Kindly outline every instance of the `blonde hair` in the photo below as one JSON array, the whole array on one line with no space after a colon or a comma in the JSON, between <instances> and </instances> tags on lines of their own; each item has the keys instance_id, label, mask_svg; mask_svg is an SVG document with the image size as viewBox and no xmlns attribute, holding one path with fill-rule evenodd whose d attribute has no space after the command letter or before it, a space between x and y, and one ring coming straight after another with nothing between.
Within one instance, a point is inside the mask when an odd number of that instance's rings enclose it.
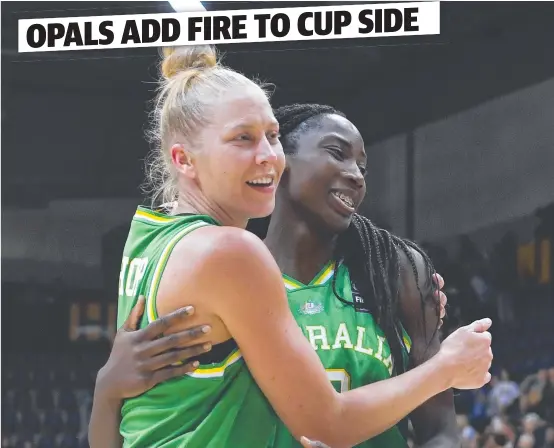
<instances>
[{"instance_id":1,"label":"blonde hair","mask_svg":"<svg viewBox=\"0 0 554 448\"><path fill-rule=\"evenodd\" d=\"M210 46L182 46L162 49L161 75L160 84L151 116L151 128L148 135L154 146L146 162L147 181L144 186L145 191L151 196L152 205L176 201L178 194L176 173L172 164L169 149L177 136L184 138L186 143L193 146L199 129L209 123L211 108L224 93L238 89L256 87L263 91L267 98L268 93L262 85L231 69L225 67L219 63L215 49Z\"/></svg>"}]
</instances>

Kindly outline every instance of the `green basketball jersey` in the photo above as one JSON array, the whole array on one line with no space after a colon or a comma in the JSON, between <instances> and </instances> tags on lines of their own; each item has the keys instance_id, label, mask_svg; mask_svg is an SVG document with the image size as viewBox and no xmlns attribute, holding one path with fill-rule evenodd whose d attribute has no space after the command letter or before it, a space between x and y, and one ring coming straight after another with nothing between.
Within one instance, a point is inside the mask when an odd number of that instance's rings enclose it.
<instances>
[{"instance_id":1,"label":"green basketball jersey","mask_svg":"<svg viewBox=\"0 0 554 448\"><path fill-rule=\"evenodd\" d=\"M120 431L124 439L124 448L285 448L300 447L280 420L250 374L238 349L234 349L219 363L201 364L195 372L162 383L138 397L126 400L123 405ZM389 348L382 332L369 314L357 312L334 297L330 279L337 274L336 287L342 298L353 301L354 297L347 269L341 266L335 275L333 264L329 264L309 285L304 285L286 276L284 280L292 312L304 333L320 357L332 383L341 392L390 377L392 365ZM168 216L139 206L133 219L124 251L120 278L118 308L118 328L124 323L141 294L147 297L146 311L141 323L141 329L158 317L156 310L156 294L163 271L173 248L186 235L200 227L219 224L209 217L196 215L182 216ZM394 428L359 446L366 448L405 448L406 444L398 428ZM411 343L406 335L407 347Z\"/></svg>"},{"instance_id":2,"label":"green basketball jersey","mask_svg":"<svg viewBox=\"0 0 554 448\"><path fill-rule=\"evenodd\" d=\"M250 374L238 350L234 349L219 363L201 364L195 372L162 383L138 397L126 400L123 405L120 431L124 439L124 448L250 448L265 448L273 446L278 420L270 405ZM120 280L118 315L118 327L123 324L140 295L147 297L146 313L141 323L141 329L157 318L155 299L161 276L173 248L185 235L205 225L218 225L215 221L206 216L167 216L139 206L133 219L124 251Z\"/></svg>"},{"instance_id":3,"label":"green basketball jersey","mask_svg":"<svg viewBox=\"0 0 554 448\"><path fill-rule=\"evenodd\" d=\"M334 263L328 263L310 284L306 285L284 275L285 285L287 289L290 308L297 322L319 356L327 372L329 379L340 393L391 377L392 363L390 349L382 331L375 322L371 314L357 311L351 306L343 303L333 294L332 277L336 275L336 290L342 298L351 303L359 296L354 293L347 268L341 265L336 273ZM357 446L365 448L407 448L407 442L396 425L384 433ZM285 426L281 422L275 444L280 448L301 447L300 443L294 440ZM403 338L407 348L411 347L411 342L406 332Z\"/></svg>"}]
</instances>

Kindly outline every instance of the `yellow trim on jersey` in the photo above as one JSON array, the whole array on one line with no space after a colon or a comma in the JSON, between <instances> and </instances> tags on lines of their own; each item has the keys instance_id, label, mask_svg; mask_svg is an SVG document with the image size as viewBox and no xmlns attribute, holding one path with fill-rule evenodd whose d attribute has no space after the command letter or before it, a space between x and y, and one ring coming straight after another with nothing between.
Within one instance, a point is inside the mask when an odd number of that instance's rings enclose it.
<instances>
[{"instance_id":1,"label":"yellow trim on jersey","mask_svg":"<svg viewBox=\"0 0 554 448\"><path fill-rule=\"evenodd\" d=\"M325 369L327 373L328 378L331 382L334 381L341 383L341 393L348 391L351 387L351 378L349 373L344 369Z\"/></svg>"},{"instance_id":2,"label":"yellow trim on jersey","mask_svg":"<svg viewBox=\"0 0 554 448\"><path fill-rule=\"evenodd\" d=\"M196 378L207 378L222 377L226 369L233 364L241 359L242 357L240 350L237 349L231 353L223 363L222 365L215 367L208 367L204 368L200 367L195 370L195 371L187 373L187 375Z\"/></svg>"},{"instance_id":3,"label":"yellow trim on jersey","mask_svg":"<svg viewBox=\"0 0 554 448\"><path fill-rule=\"evenodd\" d=\"M304 285L299 282L294 281L291 279L283 276L283 279L286 289L291 290L301 288L306 285Z\"/></svg>"},{"instance_id":4,"label":"yellow trim on jersey","mask_svg":"<svg viewBox=\"0 0 554 448\"><path fill-rule=\"evenodd\" d=\"M154 299L156 295L163 270L172 251L175 246L180 240L183 237L190 232L201 227L210 225L209 223L202 221L198 221L186 227L174 236L165 247L155 269L147 299L147 315L149 323L150 323L157 319L157 315L155 307L155 301Z\"/></svg>"},{"instance_id":5,"label":"yellow trim on jersey","mask_svg":"<svg viewBox=\"0 0 554 448\"><path fill-rule=\"evenodd\" d=\"M144 219L144 220L157 223L164 223L171 222L177 218L169 216L164 216L160 214L142 209L137 209L136 214L135 212L134 218Z\"/></svg>"},{"instance_id":6,"label":"yellow trim on jersey","mask_svg":"<svg viewBox=\"0 0 554 448\"><path fill-rule=\"evenodd\" d=\"M307 287L308 286L317 286L325 284L332 276L335 271L335 261L326 264L324 267L314 278L307 286L301 282L290 277L283 273L283 279L285 286L287 290L293 290Z\"/></svg>"},{"instance_id":7,"label":"yellow trim on jersey","mask_svg":"<svg viewBox=\"0 0 554 448\"><path fill-rule=\"evenodd\" d=\"M411 341L406 335L405 337L404 335L403 340L408 352L410 352L411 348Z\"/></svg>"},{"instance_id":8,"label":"yellow trim on jersey","mask_svg":"<svg viewBox=\"0 0 554 448\"><path fill-rule=\"evenodd\" d=\"M329 280L332 276L334 272L335 268L335 262L330 262L328 265L310 284L314 285L318 285L323 284Z\"/></svg>"}]
</instances>

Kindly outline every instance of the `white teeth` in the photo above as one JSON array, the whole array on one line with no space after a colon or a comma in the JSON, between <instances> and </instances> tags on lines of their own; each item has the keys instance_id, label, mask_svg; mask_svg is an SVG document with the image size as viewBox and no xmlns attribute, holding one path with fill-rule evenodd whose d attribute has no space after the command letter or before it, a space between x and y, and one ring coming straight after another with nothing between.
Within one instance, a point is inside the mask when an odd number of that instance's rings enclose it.
<instances>
[{"instance_id":1,"label":"white teeth","mask_svg":"<svg viewBox=\"0 0 554 448\"><path fill-rule=\"evenodd\" d=\"M246 182L249 184L258 185L270 185L273 183L273 179L270 177L265 177L261 178Z\"/></svg>"},{"instance_id":2,"label":"white teeth","mask_svg":"<svg viewBox=\"0 0 554 448\"><path fill-rule=\"evenodd\" d=\"M355 207L354 206L354 203L352 198L340 192L334 192L333 194L338 198L346 205L351 208Z\"/></svg>"}]
</instances>

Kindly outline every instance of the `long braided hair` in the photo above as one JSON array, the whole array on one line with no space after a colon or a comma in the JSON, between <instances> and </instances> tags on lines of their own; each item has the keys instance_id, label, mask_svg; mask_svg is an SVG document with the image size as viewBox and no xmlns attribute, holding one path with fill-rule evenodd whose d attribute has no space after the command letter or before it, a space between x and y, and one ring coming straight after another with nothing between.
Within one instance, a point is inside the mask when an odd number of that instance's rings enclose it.
<instances>
[{"instance_id":1,"label":"long braided hair","mask_svg":"<svg viewBox=\"0 0 554 448\"><path fill-rule=\"evenodd\" d=\"M422 314L425 321L424 304L427 299L419 288L419 276L413 251L419 253L423 259L426 269L425 273L430 281L434 292L437 288L432 278L435 271L430 258L413 242L396 236L374 225L368 218L355 213L347 230L338 236L333 257L337 263L335 273L342 263L348 268L351 280L361 295L362 303L353 303L344 299L336 290L336 275L333 276L332 285L335 296L342 302L363 311L371 313L384 334L390 347L394 374L402 374L407 367L404 361L404 354L408 351L403 336L403 328L398 317L401 264L401 253L405 254L411 265L420 297ZM324 115L337 115L345 117L343 113L330 106L313 104L294 104L280 108L275 111L275 116L280 125L281 140L285 154L295 154L297 140L299 135L317 124L312 118ZM437 313L439 313L439 301L432 296Z\"/></svg>"}]
</instances>

